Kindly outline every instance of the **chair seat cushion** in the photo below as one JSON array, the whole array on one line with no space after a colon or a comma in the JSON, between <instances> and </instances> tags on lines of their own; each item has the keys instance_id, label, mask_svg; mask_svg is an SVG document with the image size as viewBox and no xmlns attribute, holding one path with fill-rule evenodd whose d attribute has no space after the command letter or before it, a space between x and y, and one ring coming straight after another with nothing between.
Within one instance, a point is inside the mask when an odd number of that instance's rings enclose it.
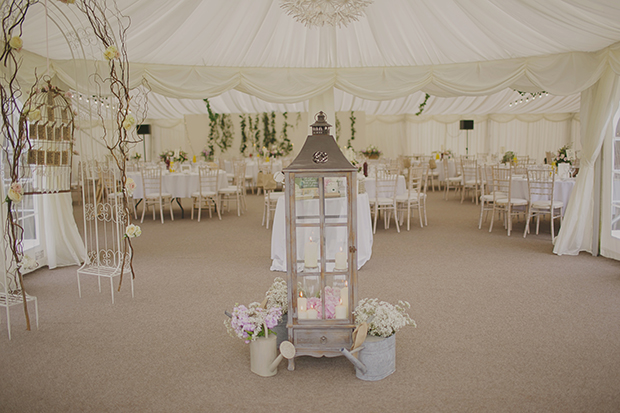
<instances>
[{"instance_id":1,"label":"chair seat cushion","mask_svg":"<svg viewBox=\"0 0 620 413\"><path fill-rule=\"evenodd\" d=\"M216 195L216 193L212 191L206 191L202 193L202 196L203 198L208 197L212 197ZM195 192L191 194L192 199L193 198L198 198L201 196L200 192Z\"/></svg>"},{"instance_id":2,"label":"chair seat cushion","mask_svg":"<svg viewBox=\"0 0 620 413\"><path fill-rule=\"evenodd\" d=\"M417 201L418 199L418 195L421 199L425 198L426 194L422 193L423 194L419 194L415 191L412 191L409 195L405 194L396 196L397 203L398 202L405 202L409 200L413 200Z\"/></svg>"},{"instance_id":3,"label":"chair seat cushion","mask_svg":"<svg viewBox=\"0 0 620 413\"><path fill-rule=\"evenodd\" d=\"M535 201L531 203L531 207L535 209L551 209L551 201L549 200L544 200L540 201ZM553 208L563 208L563 202L561 201L553 201Z\"/></svg>"},{"instance_id":4,"label":"chair seat cushion","mask_svg":"<svg viewBox=\"0 0 620 413\"><path fill-rule=\"evenodd\" d=\"M488 195L482 195L480 198L481 201L488 202L492 202L494 200L494 196L492 195Z\"/></svg>"},{"instance_id":5,"label":"chair seat cushion","mask_svg":"<svg viewBox=\"0 0 620 413\"><path fill-rule=\"evenodd\" d=\"M236 186L228 186L230 187L223 188L219 190L220 193L227 194L235 194L240 191Z\"/></svg>"},{"instance_id":6,"label":"chair seat cushion","mask_svg":"<svg viewBox=\"0 0 620 413\"><path fill-rule=\"evenodd\" d=\"M149 199L162 197L163 198L167 198L171 197L171 194L167 193L147 193L145 197Z\"/></svg>"},{"instance_id":7,"label":"chair seat cushion","mask_svg":"<svg viewBox=\"0 0 620 413\"><path fill-rule=\"evenodd\" d=\"M379 205L393 205L394 203L394 199L390 198L386 198L378 197L380 198L370 200L370 204L373 205L376 203Z\"/></svg>"},{"instance_id":8,"label":"chair seat cushion","mask_svg":"<svg viewBox=\"0 0 620 413\"><path fill-rule=\"evenodd\" d=\"M510 203L511 204L515 206L520 206L529 204L528 200L519 198L511 198ZM509 203L509 202L508 198L499 198L494 201L498 204L503 205L505 205Z\"/></svg>"}]
</instances>

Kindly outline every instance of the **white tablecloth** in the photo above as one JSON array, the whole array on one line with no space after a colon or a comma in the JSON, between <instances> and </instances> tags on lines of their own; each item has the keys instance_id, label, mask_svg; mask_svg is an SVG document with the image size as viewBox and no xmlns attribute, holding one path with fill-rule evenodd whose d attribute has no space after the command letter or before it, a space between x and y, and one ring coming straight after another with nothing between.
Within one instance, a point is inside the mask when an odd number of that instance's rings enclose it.
<instances>
[{"instance_id":1,"label":"white tablecloth","mask_svg":"<svg viewBox=\"0 0 620 413\"><path fill-rule=\"evenodd\" d=\"M373 238L368 194L358 194L357 199L357 239L358 269L362 267L371 257L372 251ZM283 196L278 201L275 213L272 231L271 252L272 264L271 271L287 271L286 254L285 217L285 200ZM329 208L329 203L344 202L343 198L326 199L326 207ZM332 245L339 241L326 239L327 249L331 252ZM311 200L298 202L313 202ZM298 247L303 249L303 243Z\"/></svg>"},{"instance_id":2,"label":"white tablecloth","mask_svg":"<svg viewBox=\"0 0 620 413\"><path fill-rule=\"evenodd\" d=\"M173 198L190 198L192 193L199 191L199 178L198 173L189 173L173 172L175 173L164 172L162 175L162 192L169 193L171 194ZM131 178L135 181L136 185L133 195L134 199L143 199L143 186L141 174L138 172L128 172L126 176ZM219 187L223 188L228 186L228 182L226 173L224 170L220 170L218 175L219 181Z\"/></svg>"},{"instance_id":3,"label":"white tablecloth","mask_svg":"<svg viewBox=\"0 0 620 413\"><path fill-rule=\"evenodd\" d=\"M449 177L454 177L458 175L457 170L457 166L455 160L451 159L449 160L445 159L441 160L440 158L440 160L436 160L437 169L435 171L439 173L438 177L440 181L444 181L445 179L444 167L443 163L448 161Z\"/></svg>"},{"instance_id":4,"label":"white tablecloth","mask_svg":"<svg viewBox=\"0 0 620 413\"><path fill-rule=\"evenodd\" d=\"M554 186L554 200L564 202L563 213L567 205L576 181L575 178L561 180L556 178ZM513 177L511 185L511 196L514 198L520 198L529 200L529 192L526 178L517 177Z\"/></svg>"},{"instance_id":5,"label":"white tablecloth","mask_svg":"<svg viewBox=\"0 0 620 413\"><path fill-rule=\"evenodd\" d=\"M365 178L365 189L369 199L375 199L375 192L376 184L374 176L373 178ZM399 175L397 183L397 195L403 195L406 191L406 184L404 175ZM390 197L393 195L389 193L380 193L379 196L382 197Z\"/></svg>"}]
</instances>

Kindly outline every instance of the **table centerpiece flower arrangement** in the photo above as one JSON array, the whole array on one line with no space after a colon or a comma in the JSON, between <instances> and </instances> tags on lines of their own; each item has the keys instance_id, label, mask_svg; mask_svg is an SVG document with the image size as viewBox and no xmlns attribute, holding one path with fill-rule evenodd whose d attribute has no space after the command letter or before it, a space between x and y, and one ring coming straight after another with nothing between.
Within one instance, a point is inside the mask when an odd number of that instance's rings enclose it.
<instances>
[{"instance_id":1,"label":"table centerpiece flower arrangement","mask_svg":"<svg viewBox=\"0 0 620 413\"><path fill-rule=\"evenodd\" d=\"M365 149L360 152L365 156L370 159L377 159L381 156L381 151L375 146L374 145L370 145Z\"/></svg>"},{"instance_id":2,"label":"table centerpiece flower arrangement","mask_svg":"<svg viewBox=\"0 0 620 413\"><path fill-rule=\"evenodd\" d=\"M557 152L553 159L553 165L556 166L561 163L567 163L572 165L575 160L575 152L570 147L570 143L561 147Z\"/></svg>"},{"instance_id":3,"label":"table centerpiece flower arrangement","mask_svg":"<svg viewBox=\"0 0 620 413\"><path fill-rule=\"evenodd\" d=\"M513 151L507 151L503 156L501 163L505 164L508 163L516 163L516 156Z\"/></svg>"},{"instance_id":4,"label":"table centerpiece flower arrangement","mask_svg":"<svg viewBox=\"0 0 620 413\"><path fill-rule=\"evenodd\" d=\"M213 161L213 153L210 148L205 148L200 152L200 156L205 160L203 161L207 162Z\"/></svg>"},{"instance_id":5,"label":"table centerpiece flower arrangement","mask_svg":"<svg viewBox=\"0 0 620 413\"><path fill-rule=\"evenodd\" d=\"M175 153L175 155L173 159L174 162L181 164L187 161L188 159L188 153L182 150L179 150L179 151Z\"/></svg>"},{"instance_id":6,"label":"table centerpiece flower arrangement","mask_svg":"<svg viewBox=\"0 0 620 413\"><path fill-rule=\"evenodd\" d=\"M362 169L362 166L358 160L357 159L357 154L353 148L349 146L350 147L342 147L341 150L346 159L350 162L352 166L357 167L359 173Z\"/></svg>"},{"instance_id":7,"label":"table centerpiece flower arrangement","mask_svg":"<svg viewBox=\"0 0 620 413\"><path fill-rule=\"evenodd\" d=\"M415 321L406 312L410 308L410 304L405 301L399 301L395 306L387 302L376 299L365 298L359 301L357 306L354 311L356 324L368 323L368 335L373 336L387 338L392 336L402 328L408 325L416 326Z\"/></svg>"},{"instance_id":8,"label":"table centerpiece flower arrangement","mask_svg":"<svg viewBox=\"0 0 620 413\"><path fill-rule=\"evenodd\" d=\"M141 154L136 152L131 158L132 160L136 161L140 161L142 155Z\"/></svg>"}]
</instances>

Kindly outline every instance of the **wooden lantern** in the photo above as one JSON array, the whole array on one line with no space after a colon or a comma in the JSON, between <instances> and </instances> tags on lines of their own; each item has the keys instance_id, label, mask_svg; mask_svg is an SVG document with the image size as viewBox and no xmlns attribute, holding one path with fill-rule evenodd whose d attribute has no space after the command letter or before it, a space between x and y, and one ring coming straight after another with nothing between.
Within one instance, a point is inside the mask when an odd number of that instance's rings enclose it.
<instances>
[{"instance_id":1,"label":"wooden lantern","mask_svg":"<svg viewBox=\"0 0 620 413\"><path fill-rule=\"evenodd\" d=\"M329 130L330 125L325 121L325 113L319 112L312 127L313 134L309 135L297 158L283 170L285 177L285 193L288 294L289 304L287 325L290 339L296 347L296 356L333 357L342 355L340 348L352 346L352 332L355 326L352 312L357 301L357 222L356 218L357 196L357 169L345 158ZM294 357L289 362L289 370L294 370Z\"/></svg>"}]
</instances>

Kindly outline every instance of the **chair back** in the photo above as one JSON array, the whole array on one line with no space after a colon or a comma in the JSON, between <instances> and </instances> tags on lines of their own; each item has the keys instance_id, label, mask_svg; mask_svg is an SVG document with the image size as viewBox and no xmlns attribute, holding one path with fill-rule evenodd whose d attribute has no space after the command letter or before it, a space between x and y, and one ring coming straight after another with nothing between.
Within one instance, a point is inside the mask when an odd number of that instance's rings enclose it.
<instances>
[{"instance_id":1,"label":"chair back","mask_svg":"<svg viewBox=\"0 0 620 413\"><path fill-rule=\"evenodd\" d=\"M555 170L549 167L531 167L527 169L527 177L529 196L530 200L553 200L554 192Z\"/></svg>"},{"instance_id":2,"label":"chair back","mask_svg":"<svg viewBox=\"0 0 620 413\"><path fill-rule=\"evenodd\" d=\"M390 174L385 168L377 167L375 170L375 200L378 200L380 198L389 198L394 199L396 198L397 190L398 174Z\"/></svg>"},{"instance_id":3,"label":"chair back","mask_svg":"<svg viewBox=\"0 0 620 413\"><path fill-rule=\"evenodd\" d=\"M479 178L478 173L477 160L473 158L461 157L461 168L463 183L471 183L473 184L480 181Z\"/></svg>"},{"instance_id":4,"label":"chair back","mask_svg":"<svg viewBox=\"0 0 620 413\"><path fill-rule=\"evenodd\" d=\"M512 169L511 165L495 165L492 167L493 187L494 201L500 198L506 198L511 199L511 191Z\"/></svg>"},{"instance_id":5,"label":"chair back","mask_svg":"<svg viewBox=\"0 0 620 413\"><path fill-rule=\"evenodd\" d=\"M219 189L218 185L219 183L219 170L211 168L208 166L201 165L199 168L199 191L201 197L205 197L213 193L217 193Z\"/></svg>"},{"instance_id":6,"label":"chair back","mask_svg":"<svg viewBox=\"0 0 620 413\"><path fill-rule=\"evenodd\" d=\"M245 189L245 181L246 165L245 161L241 160L236 160L233 165L234 175L234 182L238 189Z\"/></svg>"},{"instance_id":7,"label":"chair back","mask_svg":"<svg viewBox=\"0 0 620 413\"><path fill-rule=\"evenodd\" d=\"M422 165L418 166L410 166L409 170L408 185L408 194L410 198L416 194L419 196L421 193L425 192L425 187L422 186L426 184L426 176L428 169L426 165Z\"/></svg>"},{"instance_id":8,"label":"chair back","mask_svg":"<svg viewBox=\"0 0 620 413\"><path fill-rule=\"evenodd\" d=\"M145 166L141 171L144 193L145 198L155 197L159 197L162 192L162 169L158 166Z\"/></svg>"}]
</instances>

